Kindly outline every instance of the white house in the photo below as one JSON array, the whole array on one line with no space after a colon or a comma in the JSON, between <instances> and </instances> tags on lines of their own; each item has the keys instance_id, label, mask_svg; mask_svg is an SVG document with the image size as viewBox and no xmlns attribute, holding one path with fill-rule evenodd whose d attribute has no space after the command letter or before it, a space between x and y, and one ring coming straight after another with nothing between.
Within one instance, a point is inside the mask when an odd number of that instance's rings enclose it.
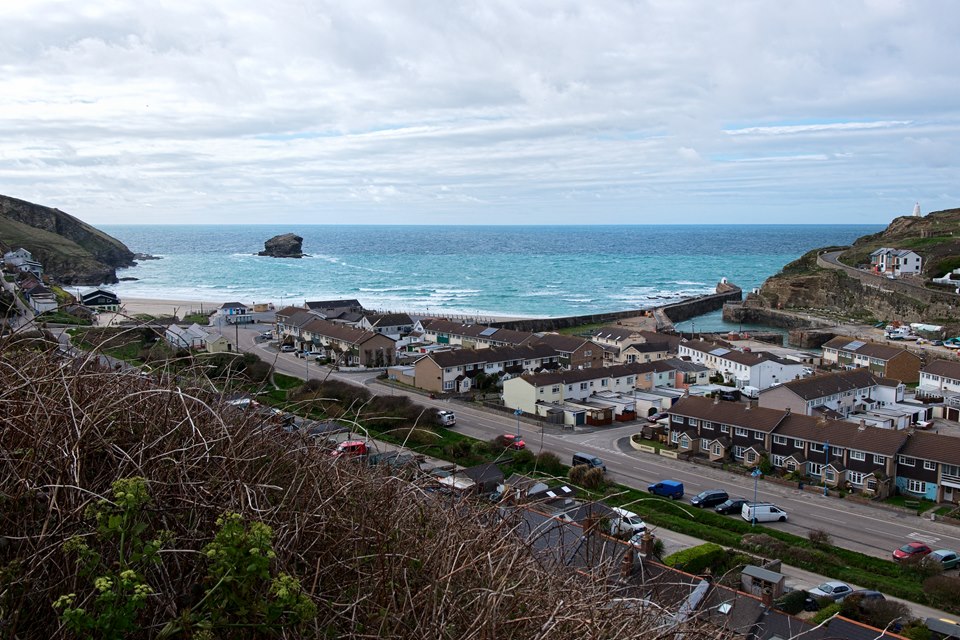
<instances>
[{"instance_id":1,"label":"white house","mask_svg":"<svg viewBox=\"0 0 960 640\"><path fill-rule=\"evenodd\" d=\"M763 390L775 384L781 384L802 377L805 364L778 357L766 352L746 352L719 346L702 340L692 340L680 344L678 348L679 357L688 357L694 363L701 364L722 375L728 381L735 382L738 387L753 386Z\"/></svg>"},{"instance_id":2,"label":"white house","mask_svg":"<svg viewBox=\"0 0 960 640\"><path fill-rule=\"evenodd\" d=\"M164 340L174 348L195 349L205 349L209 334L195 323L185 329L175 324L171 324L165 331Z\"/></svg>"},{"instance_id":3,"label":"white house","mask_svg":"<svg viewBox=\"0 0 960 640\"><path fill-rule=\"evenodd\" d=\"M870 254L872 271L880 274L897 276L914 273L919 274L922 270L922 257L910 250L887 248L880 248Z\"/></svg>"},{"instance_id":4,"label":"white house","mask_svg":"<svg viewBox=\"0 0 960 640\"><path fill-rule=\"evenodd\" d=\"M219 314L225 318L228 324L241 324L254 322L253 316L249 307L239 302L227 302L222 305L219 310Z\"/></svg>"},{"instance_id":5,"label":"white house","mask_svg":"<svg viewBox=\"0 0 960 640\"><path fill-rule=\"evenodd\" d=\"M5 265L22 273L31 273L38 278L42 278L43 270L42 264L34 259L32 253L22 247L14 251L4 252L3 259Z\"/></svg>"},{"instance_id":6,"label":"white house","mask_svg":"<svg viewBox=\"0 0 960 640\"><path fill-rule=\"evenodd\" d=\"M379 314L369 315L362 317L358 324L358 327L365 330L383 334L397 340L411 332L414 324L409 315L405 313L391 313L389 314Z\"/></svg>"},{"instance_id":7,"label":"white house","mask_svg":"<svg viewBox=\"0 0 960 640\"><path fill-rule=\"evenodd\" d=\"M59 304L53 291L41 284L37 283L31 287L23 289L23 293L27 297L34 311L37 315L50 311L57 311Z\"/></svg>"},{"instance_id":8,"label":"white house","mask_svg":"<svg viewBox=\"0 0 960 640\"><path fill-rule=\"evenodd\" d=\"M921 370L918 391L929 393L940 393L947 392L960 393L960 363L956 362L937 359Z\"/></svg>"}]
</instances>

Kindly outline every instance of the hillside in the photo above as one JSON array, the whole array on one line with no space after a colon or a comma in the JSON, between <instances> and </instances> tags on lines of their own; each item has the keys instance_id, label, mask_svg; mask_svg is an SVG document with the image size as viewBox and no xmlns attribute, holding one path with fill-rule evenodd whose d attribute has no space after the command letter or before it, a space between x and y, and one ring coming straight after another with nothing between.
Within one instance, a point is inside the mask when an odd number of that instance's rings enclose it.
<instances>
[{"instance_id":1,"label":"hillside","mask_svg":"<svg viewBox=\"0 0 960 640\"><path fill-rule=\"evenodd\" d=\"M27 248L44 266L46 273L63 284L94 285L117 282L116 269L133 265L134 255L123 243L88 224L60 210L32 203L7 196L0 195L0 246L6 249Z\"/></svg>"},{"instance_id":2,"label":"hillside","mask_svg":"<svg viewBox=\"0 0 960 640\"><path fill-rule=\"evenodd\" d=\"M912 249L924 259L924 275L928 278L938 276L960 265L960 208L930 213L923 217L900 217L893 220L884 231L858 238L850 248L826 247L813 250L784 266L781 272L767 279L760 289L760 293L749 297L748 306L781 309L819 310L865 320L898 320L908 322L926 322L956 327L959 321L952 310L957 301L951 293L934 289L926 290L921 286L911 288L900 283L866 284L842 270L825 268L818 263L817 256L826 251L844 249L838 260L844 264L854 267L869 263L869 253L881 247Z\"/></svg>"}]
</instances>

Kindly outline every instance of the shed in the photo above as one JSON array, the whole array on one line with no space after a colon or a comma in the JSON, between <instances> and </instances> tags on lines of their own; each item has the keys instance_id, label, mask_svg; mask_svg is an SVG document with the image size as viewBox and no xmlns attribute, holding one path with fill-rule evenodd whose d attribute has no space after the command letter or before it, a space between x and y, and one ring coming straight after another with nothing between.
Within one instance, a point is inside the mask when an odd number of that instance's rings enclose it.
<instances>
[{"instance_id":1,"label":"shed","mask_svg":"<svg viewBox=\"0 0 960 640\"><path fill-rule=\"evenodd\" d=\"M741 583L744 591L753 595L761 597L768 595L775 600L783 594L784 589L785 575L753 565L747 565L743 570L741 576Z\"/></svg>"}]
</instances>

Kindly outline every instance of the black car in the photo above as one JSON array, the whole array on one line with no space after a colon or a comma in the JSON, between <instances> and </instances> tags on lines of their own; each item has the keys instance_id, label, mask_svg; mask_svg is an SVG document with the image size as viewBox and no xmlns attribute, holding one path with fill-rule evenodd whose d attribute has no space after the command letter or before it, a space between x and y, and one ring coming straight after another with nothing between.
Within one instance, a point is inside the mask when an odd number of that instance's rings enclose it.
<instances>
[{"instance_id":1,"label":"black car","mask_svg":"<svg viewBox=\"0 0 960 640\"><path fill-rule=\"evenodd\" d=\"M724 390L719 392L719 399L726 401L739 401L741 398L741 391L738 389L734 389L732 390Z\"/></svg>"},{"instance_id":2,"label":"black car","mask_svg":"<svg viewBox=\"0 0 960 640\"><path fill-rule=\"evenodd\" d=\"M725 502L730 498L727 492L723 490L707 490L698 494L691 499L691 504L698 507L705 508L713 507Z\"/></svg>"},{"instance_id":3,"label":"black car","mask_svg":"<svg viewBox=\"0 0 960 640\"><path fill-rule=\"evenodd\" d=\"M733 513L737 514L741 513L743 505L749 502L749 501L743 498L730 498L714 507L716 512L722 514L729 514Z\"/></svg>"}]
</instances>

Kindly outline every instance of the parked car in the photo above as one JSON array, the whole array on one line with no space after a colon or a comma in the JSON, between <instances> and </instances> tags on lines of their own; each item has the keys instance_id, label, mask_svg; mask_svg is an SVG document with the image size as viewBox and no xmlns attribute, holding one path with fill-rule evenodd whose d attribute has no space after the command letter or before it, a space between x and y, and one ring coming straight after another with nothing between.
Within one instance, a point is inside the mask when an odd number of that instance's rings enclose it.
<instances>
[{"instance_id":1,"label":"parked car","mask_svg":"<svg viewBox=\"0 0 960 640\"><path fill-rule=\"evenodd\" d=\"M788 519L788 515L784 510L777 506L769 503L754 503L746 502L741 509L741 517L748 522L771 522L775 521L784 522Z\"/></svg>"},{"instance_id":2,"label":"parked car","mask_svg":"<svg viewBox=\"0 0 960 640\"><path fill-rule=\"evenodd\" d=\"M894 561L901 561L907 559L917 558L925 556L931 553L932 549L926 544L919 542L909 542L895 550L892 554Z\"/></svg>"},{"instance_id":3,"label":"parked car","mask_svg":"<svg viewBox=\"0 0 960 640\"><path fill-rule=\"evenodd\" d=\"M653 494L674 499L681 499L684 494L684 488L681 482L673 480L664 480L648 486L648 491Z\"/></svg>"},{"instance_id":4,"label":"parked car","mask_svg":"<svg viewBox=\"0 0 960 640\"><path fill-rule=\"evenodd\" d=\"M729 496L725 490L717 489L704 491L691 498L691 505L704 508L714 507L728 500Z\"/></svg>"},{"instance_id":5,"label":"parked car","mask_svg":"<svg viewBox=\"0 0 960 640\"><path fill-rule=\"evenodd\" d=\"M438 420L442 426L453 426L456 424L456 420L454 412L447 410L438 410L437 414Z\"/></svg>"},{"instance_id":6,"label":"parked car","mask_svg":"<svg viewBox=\"0 0 960 640\"><path fill-rule=\"evenodd\" d=\"M572 466L585 465L591 468L602 468L605 473L606 471L606 466L600 458L589 454L577 452L572 455Z\"/></svg>"},{"instance_id":7,"label":"parked car","mask_svg":"<svg viewBox=\"0 0 960 640\"><path fill-rule=\"evenodd\" d=\"M746 498L729 498L721 504L716 505L715 510L718 513L726 515L729 514L739 514L742 510L743 505L749 502Z\"/></svg>"},{"instance_id":8,"label":"parked car","mask_svg":"<svg viewBox=\"0 0 960 640\"><path fill-rule=\"evenodd\" d=\"M642 519L636 514L627 510L617 507L612 508L614 514L610 518L610 534L614 536L628 535L632 536L645 530L646 526Z\"/></svg>"},{"instance_id":9,"label":"parked car","mask_svg":"<svg viewBox=\"0 0 960 640\"><path fill-rule=\"evenodd\" d=\"M656 423L657 421L667 417L667 413L662 411L653 414L646 417L647 420L652 423Z\"/></svg>"},{"instance_id":10,"label":"parked car","mask_svg":"<svg viewBox=\"0 0 960 640\"><path fill-rule=\"evenodd\" d=\"M938 549L928 554L925 559L926 560L938 562L943 568L945 570L956 568L960 563L960 556L956 551L948 549Z\"/></svg>"},{"instance_id":11,"label":"parked car","mask_svg":"<svg viewBox=\"0 0 960 640\"><path fill-rule=\"evenodd\" d=\"M871 602L884 601L886 598L881 592L873 590L855 590L845 597L848 599L857 599L861 604Z\"/></svg>"},{"instance_id":12,"label":"parked car","mask_svg":"<svg viewBox=\"0 0 960 640\"><path fill-rule=\"evenodd\" d=\"M853 592L852 588L846 583L838 581L829 581L819 585L815 588L808 591L810 596L817 599L824 598L829 598L835 601L842 600Z\"/></svg>"},{"instance_id":13,"label":"parked car","mask_svg":"<svg viewBox=\"0 0 960 640\"><path fill-rule=\"evenodd\" d=\"M335 457L344 457L365 456L368 452L368 448L365 442L357 440L349 440L341 443L335 448L331 455Z\"/></svg>"},{"instance_id":14,"label":"parked car","mask_svg":"<svg viewBox=\"0 0 960 640\"><path fill-rule=\"evenodd\" d=\"M731 390L723 390L719 392L719 399L726 401L739 401L741 398L741 393L739 389L733 389Z\"/></svg>"},{"instance_id":15,"label":"parked car","mask_svg":"<svg viewBox=\"0 0 960 640\"><path fill-rule=\"evenodd\" d=\"M525 448L525 441L519 437L515 434L503 434L502 437L507 447L517 450L521 450Z\"/></svg>"},{"instance_id":16,"label":"parked car","mask_svg":"<svg viewBox=\"0 0 960 640\"><path fill-rule=\"evenodd\" d=\"M286 352L287 353L296 351L296 348L292 345L284 345L280 347L280 351L282 352Z\"/></svg>"}]
</instances>

